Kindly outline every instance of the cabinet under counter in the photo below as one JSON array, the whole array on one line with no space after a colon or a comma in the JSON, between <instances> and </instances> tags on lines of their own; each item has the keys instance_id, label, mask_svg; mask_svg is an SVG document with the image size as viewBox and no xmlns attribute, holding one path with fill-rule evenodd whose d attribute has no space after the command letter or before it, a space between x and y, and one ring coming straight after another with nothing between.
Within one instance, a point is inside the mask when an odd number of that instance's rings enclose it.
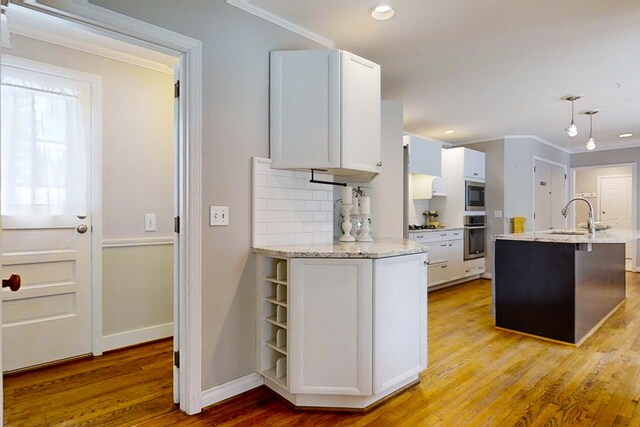
<instances>
[{"instance_id":1,"label":"cabinet under counter","mask_svg":"<svg viewBox=\"0 0 640 427\"><path fill-rule=\"evenodd\" d=\"M310 252L308 246L253 248L258 255L257 371L263 375L265 384L297 407L336 408L362 410L418 381L420 372L427 367L427 295L426 290L427 258L426 247L410 242L370 244L365 248L357 244L337 244L337 250L328 254L326 246L318 245ZM272 278L276 267L286 264L287 278L286 285L286 308L274 299ZM274 324L271 319L280 306L286 309L286 324ZM278 346L277 337L286 333L286 347Z\"/></svg>"}]
</instances>

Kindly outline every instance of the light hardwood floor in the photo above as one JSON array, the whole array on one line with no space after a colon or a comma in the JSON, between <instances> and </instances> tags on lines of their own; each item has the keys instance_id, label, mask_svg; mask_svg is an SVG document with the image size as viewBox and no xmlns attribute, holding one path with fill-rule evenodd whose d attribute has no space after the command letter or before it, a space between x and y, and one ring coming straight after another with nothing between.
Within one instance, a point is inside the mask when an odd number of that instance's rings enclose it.
<instances>
[{"instance_id":1,"label":"light hardwood floor","mask_svg":"<svg viewBox=\"0 0 640 427\"><path fill-rule=\"evenodd\" d=\"M640 425L640 274L627 273L627 301L581 348L568 347L494 329L490 311L490 281L479 280L429 294L429 368L421 375L421 383L370 412L362 414L294 410L262 387L207 409L200 415L189 417L179 412L171 402L171 342L165 341L124 351L114 352L93 360L81 361L5 378L5 417L7 426L66 426L85 425L108 426L193 426L232 425L289 426L293 425L328 426L355 425L391 426L589 426Z\"/></svg>"}]
</instances>

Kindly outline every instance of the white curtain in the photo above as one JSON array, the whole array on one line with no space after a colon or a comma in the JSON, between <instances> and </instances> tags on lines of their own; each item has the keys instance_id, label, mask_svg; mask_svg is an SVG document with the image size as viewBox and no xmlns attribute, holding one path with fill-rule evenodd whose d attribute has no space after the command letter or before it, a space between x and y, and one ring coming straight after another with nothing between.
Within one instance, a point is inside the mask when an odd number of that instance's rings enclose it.
<instances>
[{"instance_id":1,"label":"white curtain","mask_svg":"<svg viewBox=\"0 0 640 427\"><path fill-rule=\"evenodd\" d=\"M73 89L46 87L41 82L29 81L3 76L2 83L1 127L2 185L1 190L2 204L2 215L78 215L86 213L86 181L87 177L85 153L84 125L80 100Z\"/></svg>"}]
</instances>

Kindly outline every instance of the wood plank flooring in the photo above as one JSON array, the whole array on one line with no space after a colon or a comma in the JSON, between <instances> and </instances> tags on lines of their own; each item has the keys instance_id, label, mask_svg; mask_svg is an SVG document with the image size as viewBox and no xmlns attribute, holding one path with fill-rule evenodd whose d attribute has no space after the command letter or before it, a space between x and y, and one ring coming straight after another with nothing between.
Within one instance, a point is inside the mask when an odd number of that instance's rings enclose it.
<instances>
[{"instance_id":1,"label":"wood plank flooring","mask_svg":"<svg viewBox=\"0 0 640 427\"><path fill-rule=\"evenodd\" d=\"M619 310L579 349L494 329L490 308L490 281L478 280L429 294L429 367L421 376L421 383L383 405L365 414L294 410L263 387L206 409L202 414L190 417L181 413L172 403L171 380L171 341L163 341L129 350L113 352L102 357L5 377L5 425L10 426L189 426L304 426L553 426L640 426L640 274L627 273L627 300Z\"/></svg>"}]
</instances>

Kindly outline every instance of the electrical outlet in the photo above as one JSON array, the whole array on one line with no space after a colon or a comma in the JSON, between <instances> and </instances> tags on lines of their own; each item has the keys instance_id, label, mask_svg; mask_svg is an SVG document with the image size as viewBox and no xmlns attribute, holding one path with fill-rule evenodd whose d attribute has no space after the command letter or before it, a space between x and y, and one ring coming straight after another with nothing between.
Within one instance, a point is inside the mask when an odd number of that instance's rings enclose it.
<instances>
[{"instance_id":1,"label":"electrical outlet","mask_svg":"<svg viewBox=\"0 0 640 427\"><path fill-rule=\"evenodd\" d=\"M144 215L145 227L145 231L147 232L151 232L156 231L156 215L154 214L146 214Z\"/></svg>"},{"instance_id":2,"label":"electrical outlet","mask_svg":"<svg viewBox=\"0 0 640 427\"><path fill-rule=\"evenodd\" d=\"M229 225L229 206L210 206L210 226L220 226Z\"/></svg>"}]
</instances>

